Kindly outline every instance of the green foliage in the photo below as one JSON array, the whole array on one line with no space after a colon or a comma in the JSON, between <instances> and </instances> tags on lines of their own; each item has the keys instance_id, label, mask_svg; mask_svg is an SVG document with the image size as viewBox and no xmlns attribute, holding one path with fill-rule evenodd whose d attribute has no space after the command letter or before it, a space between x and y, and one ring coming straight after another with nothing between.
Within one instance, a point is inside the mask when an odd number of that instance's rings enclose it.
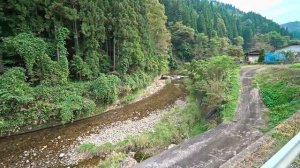
<instances>
[{"instance_id":1,"label":"green foliage","mask_svg":"<svg viewBox=\"0 0 300 168\"><path fill-rule=\"evenodd\" d=\"M234 7L230 5L219 2L206 0L184 1L186 0L159 0L165 7L166 14L168 17L168 23L170 24L178 22L182 22L186 26L191 28L197 33L202 33L210 39L216 37L225 37L231 40L233 44L239 46L243 45L245 50L249 50L254 47L251 42L255 35L260 34L266 34L270 32L277 32L280 36L276 34L271 33L272 37L272 45L279 46L289 40L284 36L288 36L289 34L287 30L283 28L278 24L261 16L261 15L251 12L245 13ZM220 53L218 54L212 54L215 55L225 54L224 53Z\"/></svg>"},{"instance_id":2,"label":"green foliage","mask_svg":"<svg viewBox=\"0 0 300 168\"><path fill-rule=\"evenodd\" d=\"M228 55L233 57L235 60L240 61L240 59L244 56L244 52L242 47L241 46L237 46L233 45L229 47L227 53Z\"/></svg>"},{"instance_id":3,"label":"green foliage","mask_svg":"<svg viewBox=\"0 0 300 168\"><path fill-rule=\"evenodd\" d=\"M300 63L298 63L290 65L291 68L300 68Z\"/></svg>"},{"instance_id":4,"label":"green foliage","mask_svg":"<svg viewBox=\"0 0 300 168\"><path fill-rule=\"evenodd\" d=\"M79 147L79 151L81 152L90 153L92 155L96 155L98 153L98 149L97 146L91 143L87 143L85 144L81 144Z\"/></svg>"},{"instance_id":5,"label":"green foliage","mask_svg":"<svg viewBox=\"0 0 300 168\"><path fill-rule=\"evenodd\" d=\"M290 51L281 52L285 55L286 59L286 62L289 63L295 63L297 58L295 57L297 57L297 53L289 50Z\"/></svg>"},{"instance_id":6,"label":"green foliage","mask_svg":"<svg viewBox=\"0 0 300 168\"><path fill-rule=\"evenodd\" d=\"M111 75L107 75L103 74L91 83L91 91L93 96L99 101L105 103L111 103L117 99L119 91L119 88L118 88L121 81L120 80L117 76Z\"/></svg>"},{"instance_id":7,"label":"green foliage","mask_svg":"<svg viewBox=\"0 0 300 168\"><path fill-rule=\"evenodd\" d=\"M22 108L26 108L26 106L34 100L33 95L33 91L30 87L28 83L25 82L26 78L25 79L24 69L20 68L11 68L1 76L0 77L0 98L1 102L0 106L1 110L0 114L3 118L6 115L10 115L16 113L13 111L17 111L22 109Z\"/></svg>"},{"instance_id":8,"label":"green foliage","mask_svg":"<svg viewBox=\"0 0 300 168\"><path fill-rule=\"evenodd\" d=\"M93 112L96 106L94 102L88 99L84 99L83 97L75 95L67 95L67 96L63 98L62 102L61 102L57 105L59 110L60 110L59 115L60 118L63 123L65 123L74 120L76 117L83 116L83 113L86 117L87 116Z\"/></svg>"},{"instance_id":9,"label":"green foliage","mask_svg":"<svg viewBox=\"0 0 300 168\"><path fill-rule=\"evenodd\" d=\"M28 108L34 100L33 91L29 84L25 82L26 78L24 73L24 69L20 68L11 68L3 74L0 78L0 110L1 108L0 115L0 120L1 122L0 127L0 131L10 129L12 124L14 130L19 129L19 125L25 123L24 115L28 112ZM18 114L19 111L23 113Z\"/></svg>"},{"instance_id":10,"label":"green foliage","mask_svg":"<svg viewBox=\"0 0 300 168\"><path fill-rule=\"evenodd\" d=\"M265 51L266 50L262 49L259 54L258 62L261 63L263 63L265 59Z\"/></svg>"},{"instance_id":11,"label":"green foliage","mask_svg":"<svg viewBox=\"0 0 300 168\"><path fill-rule=\"evenodd\" d=\"M34 35L32 34L25 33L21 33L17 35L17 36L4 39L4 42L7 48L15 50L17 53L21 55L24 60L26 64L26 67L30 76L33 76L33 67L36 62L41 61L41 57L45 55L47 47L47 44L40 38L34 37Z\"/></svg>"},{"instance_id":12,"label":"green foliage","mask_svg":"<svg viewBox=\"0 0 300 168\"><path fill-rule=\"evenodd\" d=\"M281 36L281 34L277 32L273 31L271 33L270 31L267 35L268 39L269 37L270 42L275 48L279 48L288 44L289 38L290 37L285 37Z\"/></svg>"},{"instance_id":13,"label":"green foliage","mask_svg":"<svg viewBox=\"0 0 300 168\"><path fill-rule=\"evenodd\" d=\"M123 98L122 97L121 103L123 103L127 104L131 102L137 98L137 97L143 93L142 90L136 90L134 91L128 95Z\"/></svg>"},{"instance_id":14,"label":"green foliage","mask_svg":"<svg viewBox=\"0 0 300 168\"><path fill-rule=\"evenodd\" d=\"M71 69L76 72L75 73L78 79L79 77L79 80L86 79L91 79L92 77L92 72L89 67L87 63L84 61L83 60L80 56L75 55L72 61L71 62Z\"/></svg>"},{"instance_id":15,"label":"green foliage","mask_svg":"<svg viewBox=\"0 0 300 168\"><path fill-rule=\"evenodd\" d=\"M59 84L66 83L68 79L69 70L68 69L68 63L66 49L64 46L65 44L64 40L68 31L64 28L59 29L57 34L58 40L57 42L58 58L61 57L58 61L52 61L50 57L46 54L48 46L47 43L42 39L34 36L34 35L26 33L21 33L14 37L6 38L4 41L6 48L11 49L15 51L24 59L28 73L32 81L35 81L35 77L40 82L46 84Z\"/></svg>"},{"instance_id":16,"label":"green foliage","mask_svg":"<svg viewBox=\"0 0 300 168\"><path fill-rule=\"evenodd\" d=\"M125 0L108 1L104 0L94 1L83 0L81 1L36 1L32 2L26 1L19 2L6 1L0 2L1 13L0 11L1 25L0 36L3 40L0 44L0 65L1 81L1 97L0 132L16 131L23 126L32 127L59 121L65 123L90 114L94 112L95 106L94 99L101 104L112 103L124 91L124 95L144 87L151 81L152 76L167 71L170 48L170 34L166 26L167 18L164 14L164 6L157 0L150 1L138 0ZM122 80L115 76L107 74L122 75ZM12 67L23 67L25 70L18 70ZM132 95L128 100L134 99Z\"/></svg>"},{"instance_id":17,"label":"green foliage","mask_svg":"<svg viewBox=\"0 0 300 168\"><path fill-rule=\"evenodd\" d=\"M120 163L126 156L126 155L122 153L118 153L116 154L110 155L110 156L105 159L105 160L100 162L99 167L102 168L117 168L121 167L120 164Z\"/></svg>"},{"instance_id":18,"label":"green foliage","mask_svg":"<svg viewBox=\"0 0 300 168\"><path fill-rule=\"evenodd\" d=\"M227 94L226 97L226 101L228 102L224 105L222 110L221 113L223 121L226 122L230 121L235 115L235 114L238 104L240 97L241 82L240 81L240 71L241 70L237 69L236 70L235 69L230 77L230 89Z\"/></svg>"},{"instance_id":19,"label":"green foliage","mask_svg":"<svg viewBox=\"0 0 300 168\"><path fill-rule=\"evenodd\" d=\"M137 90L137 89L146 87L149 84L151 80L151 76L141 71L137 71L139 72L129 75L125 75L122 79L122 90L126 92Z\"/></svg>"},{"instance_id":20,"label":"green foliage","mask_svg":"<svg viewBox=\"0 0 300 168\"><path fill-rule=\"evenodd\" d=\"M279 123L288 118L297 111L300 107L300 99L299 95L300 91L299 83L300 83L299 79L297 78L298 70L286 69L274 69L264 72L255 77L261 92L263 101L270 111L267 113L268 119L268 125L270 129L278 125Z\"/></svg>"},{"instance_id":21,"label":"green foliage","mask_svg":"<svg viewBox=\"0 0 300 168\"><path fill-rule=\"evenodd\" d=\"M234 93L230 93L235 96L238 88L234 82L238 82L236 79L236 73L235 69L237 69L237 65L234 63L233 59L227 56L219 56L210 58L208 61L193 61L188 67L189 75L195 84L198 91L200 91L203 100L202 103L207 105L211 109L219 109L231 99L227 95L234 86ZM235 79L231 77L235 75ZM227 114L223 114L226 116Z\"/></svg>"}]
</instances>

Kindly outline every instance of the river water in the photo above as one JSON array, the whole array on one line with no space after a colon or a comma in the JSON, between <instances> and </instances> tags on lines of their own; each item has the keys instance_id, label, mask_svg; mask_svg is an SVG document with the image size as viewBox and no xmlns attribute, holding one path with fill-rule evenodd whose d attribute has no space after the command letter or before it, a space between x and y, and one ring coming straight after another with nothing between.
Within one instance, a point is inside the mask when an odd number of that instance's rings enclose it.
<instances>
[{"instance_id":1,"label":"river water","mask_svg":"<svg viewBox=\"0 0 300 168\"><path fill-rule=\"evenodd\" d=\"M180 98L184 98L186 94L182 82L177 82L173 81L172 83L167 85L160 91L144 99L134 103L126 105L120 108L114 109L98 116L78 121L73 123L41 130L34 132L18 135L8 137L0 138L0 167L6 168L7 167L57 167L62 166L60 160L63 159L58 156L62 153L65 153L68 148L75 141L77 137L90 135L103 128L106 126L118 121L125 121L129 119L136 118L141 119L151 114L151 112L158 110L162 110L173 104Z\"/></svg>"}]
</instances>

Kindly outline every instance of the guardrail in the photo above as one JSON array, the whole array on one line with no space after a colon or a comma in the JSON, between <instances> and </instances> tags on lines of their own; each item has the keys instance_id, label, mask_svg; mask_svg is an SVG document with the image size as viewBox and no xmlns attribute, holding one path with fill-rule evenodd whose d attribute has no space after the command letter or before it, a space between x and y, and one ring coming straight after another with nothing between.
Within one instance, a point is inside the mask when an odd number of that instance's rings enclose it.
<instances>
[{"instance_id":1,"label":"guardrail","mask_svg":"<svg viewBox=\"0 0 300 168\"><path fill-rule=\"evenodd\" d=\"M292 139L282 148L270 159L261 167L263 168L285 168L290 166L299 155L300 153L300 133L299 133Z\"/></svg>"}]
</instances>

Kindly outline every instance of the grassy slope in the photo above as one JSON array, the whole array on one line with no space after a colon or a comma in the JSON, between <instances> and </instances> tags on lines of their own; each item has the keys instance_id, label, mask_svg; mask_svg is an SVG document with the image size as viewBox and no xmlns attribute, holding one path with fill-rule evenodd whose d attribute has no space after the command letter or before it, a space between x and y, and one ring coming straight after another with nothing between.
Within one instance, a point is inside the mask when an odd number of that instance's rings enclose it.
<instances>
[{"instance_id":1,"label":"grassy slope","mask_svg":"<svg viewBox=\"0 0 300 168\"><path fill-rule=\"evenodd\" d=\"M221 112L223 121L225 122L229 122L235 115L236 109L239 101L240 95L241 82L240 81L240 73L239 75L240 69L236 69L232 74L231 79L231 88L227 96L228 101L224 106L224 110Z\"/></svg>"},{"instance_id":2,"label":"grassy slope","mask_svg":"<svg viewBox=\"0 0 300 168\"><path fill-rule=\"evenodd\" d=\"M275 143L272 148L276 148L273 150L277 151L285 145L296 133L300 131L299 120L294 120L287 122L282 122L292 116L296 112L300 109L300 69L292 69L295 68L300 68L300 64L295 64L290 66L292 68L272 68L272 69L262 73L257 76L257 81L260 87L264 102L269 109L266 115L268 127L267 130L277 126L275 130L272 134L272 139L273 137ZM292 164L292 167L298 167L300 164L300 157Z\"/></svg>"},{"instance_id":3,"label":"grassy slope","mask_svg":"<svg viewBox=\"0 0 300 168\"><path fill-rule=\"evenodd\" d=\"M286 119L293 115L296 111L300 109L300 79L299 75L300 73L300 69L280 68L271 68L257 75L256 80L260 89L262 96L263 101L269 110L266 115L267 119L268 129L273 128Z\"/></svg>"}]
</instances>

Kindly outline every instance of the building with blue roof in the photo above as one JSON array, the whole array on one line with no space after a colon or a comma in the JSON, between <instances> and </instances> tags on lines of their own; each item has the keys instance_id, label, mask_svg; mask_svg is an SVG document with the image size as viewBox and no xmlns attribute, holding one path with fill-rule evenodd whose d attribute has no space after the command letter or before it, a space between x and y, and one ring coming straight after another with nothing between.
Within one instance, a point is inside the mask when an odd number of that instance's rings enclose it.
<instances>
[{"instance_id":1,"label":"building with blue roof","mask_svg":"<svg viewBox=\"0 0 300 168\"><path fill-rule=\"evenodd\" d=\"M275 53L265 53L265 58L264 62L268 64L282 63L286 61L286 59L285 54L281 53L273 52Z\"/></svg>"}]
</instances>

